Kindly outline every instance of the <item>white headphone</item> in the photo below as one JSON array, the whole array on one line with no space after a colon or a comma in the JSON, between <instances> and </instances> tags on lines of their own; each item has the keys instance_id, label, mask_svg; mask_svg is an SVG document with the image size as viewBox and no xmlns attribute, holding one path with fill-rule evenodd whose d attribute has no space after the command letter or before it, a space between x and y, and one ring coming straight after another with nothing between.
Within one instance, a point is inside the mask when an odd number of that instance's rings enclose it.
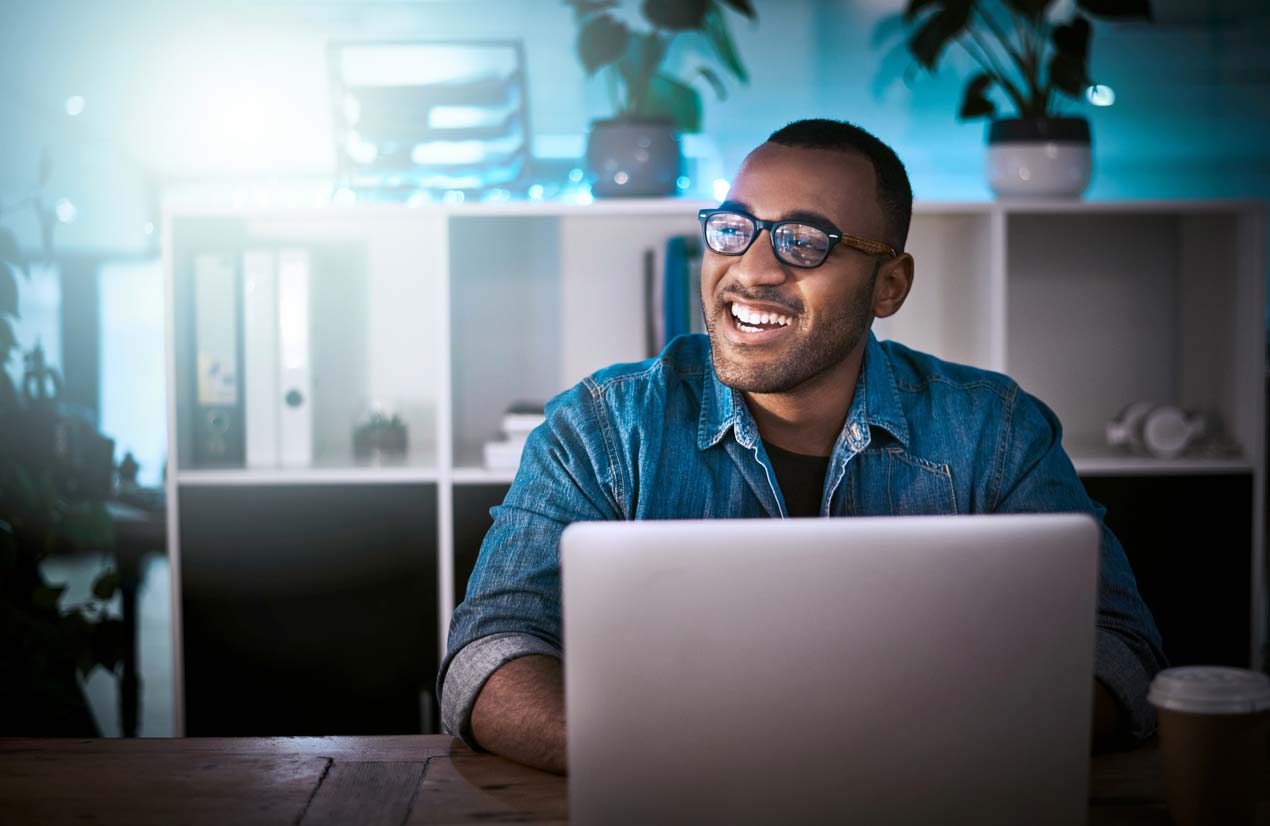
<instances>
[{"instance_id":1,"label":"white headphone","mask_svg":"<svg viewBox=\"0 0 1270 826\"><path fill-rule=\"evenodd\" d=\"M1123 409L1105 428L1108 445L1126 447L1133 453L1147 454L1160 458L1176 458L1209 433L1208 421L1203 414L1190 414L1175 405L1153 402L1135 402Z\"/></svg>"}]
</instances>

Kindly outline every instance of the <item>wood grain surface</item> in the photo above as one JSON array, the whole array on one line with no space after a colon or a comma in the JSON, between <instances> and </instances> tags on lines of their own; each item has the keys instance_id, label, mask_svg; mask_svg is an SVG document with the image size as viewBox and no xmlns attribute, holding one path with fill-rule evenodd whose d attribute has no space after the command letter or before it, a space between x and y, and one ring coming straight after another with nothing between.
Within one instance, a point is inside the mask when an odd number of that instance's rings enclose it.
<instances>
[{"instance_id":1,"label":"wood grain surface","mask_svg":"<svg viewBox=\"0 0 1270 826\"><path fill-rule=\"evenodd\" d=\"M156 824L377 824L436 826L488 823L567 824L568 800L566 779L522 766L496 756L472 752L458 740L445 736L354 737L63 740L0 739L0 824L91 824L141 826ZM1130 752L1096 756L1091 763L1089 826L1166 826L1171 823L1165 807L1158 752L1149 747ZM1256 824L1270 826L1270 804L1263 802ZM1262 801L1270 801L1270 782L1266 782Z\"/></svg>"}]
</instances>

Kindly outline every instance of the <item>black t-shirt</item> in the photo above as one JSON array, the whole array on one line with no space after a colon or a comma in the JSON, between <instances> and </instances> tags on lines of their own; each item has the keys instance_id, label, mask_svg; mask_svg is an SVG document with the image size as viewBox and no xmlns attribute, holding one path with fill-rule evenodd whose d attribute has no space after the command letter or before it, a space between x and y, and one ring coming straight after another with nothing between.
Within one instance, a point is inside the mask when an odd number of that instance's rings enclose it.
<instances>
[{"instance_id":1,"label":"black t-shirt","mask_svg":"<svg viewBox=\"0 0 1270 826\"><path fill-rule=\"evenodd\" d=\"M764 446L771 461L777 478L777 483L784 496L788 515L792 517L819 516L825 478L831 457L811 456L790 452L765 442Z\"/></svg>"}]
</instances>

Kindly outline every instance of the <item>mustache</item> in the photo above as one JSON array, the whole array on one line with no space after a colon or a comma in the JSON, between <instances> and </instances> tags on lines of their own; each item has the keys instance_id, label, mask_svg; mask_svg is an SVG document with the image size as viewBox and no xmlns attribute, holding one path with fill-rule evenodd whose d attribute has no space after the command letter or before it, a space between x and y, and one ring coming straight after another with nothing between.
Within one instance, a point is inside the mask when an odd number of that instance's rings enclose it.
<instances>
[{"instance_id":1,"label":"mustache","mask_svg":"<svg viewBox=\"0 0 1270 826\"><path fill-rule=\"evenodd\" d=\"M732 302L751 303L759 303L773 305L786 309L793 315L801 314L804 309L802 302L783 295L776 288L764 287L760 287L748 290L743 290L734 288L726 290L720 297L721 305Z\"/></svg>"}]
</instances>

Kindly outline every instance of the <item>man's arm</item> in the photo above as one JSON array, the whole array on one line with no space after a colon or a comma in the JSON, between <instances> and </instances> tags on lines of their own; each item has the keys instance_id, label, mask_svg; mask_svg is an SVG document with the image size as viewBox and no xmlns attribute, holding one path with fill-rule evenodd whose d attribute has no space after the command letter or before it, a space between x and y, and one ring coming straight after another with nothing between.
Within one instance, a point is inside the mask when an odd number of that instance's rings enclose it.
<instances>
[{"instance_id":1,"label":"man's arm","mask_svg":"<svg viewBox=\"0 0 1270 826\"><path fill-rule=\"evenodd\" d=\"M537 766L564 772L561 593L558 546L563 529L574 522L622 519L626 515L613 481L624 476L613 469L614 458L602 435L612 424L600 419L605 415L596 386L584 382L547 405L547 421L529 436L516 477L502 505L491 510L494 522L485 538L463 602L452 615L447 652L437 676L444 730L462 738L471 748L488 750Z\"/></svg>"},{"instance_id":2,"label":"man's arm","mask_svg":"<svg viewBox=\"0 0 1270 826\"><path fill-rule=\"evenodd\" d=\"M559 774L567 773L562 660L551 656L535 655L512 660L493 673L479 693L471 714L472 735L480 746L517 762Z\"/></svg>"},{"instance_id":3,"label":"man's arm","mask_svg":"<svg viewBox=\"0 0 1270 826\"><path fill-rule=\"evenodd\" d=\"M1100 530L1100 544L1095 651L1095 748L1116 746L1146 739L1155 729L1156 714L1146 697L1152 677L1167 665L1158 630L1137 589L1136 582L1123 548L1105 522L1105 508L1090 499L1062 445L1062 428L1056 416L1044 404L1018 389L1011 401L1004 443L999 443L987 501L989 511L1001 513L1053 512L1085 512L1097 519ZM1097 736L1110 731L1109 737Z\"/></svg>"}]
</instances>

